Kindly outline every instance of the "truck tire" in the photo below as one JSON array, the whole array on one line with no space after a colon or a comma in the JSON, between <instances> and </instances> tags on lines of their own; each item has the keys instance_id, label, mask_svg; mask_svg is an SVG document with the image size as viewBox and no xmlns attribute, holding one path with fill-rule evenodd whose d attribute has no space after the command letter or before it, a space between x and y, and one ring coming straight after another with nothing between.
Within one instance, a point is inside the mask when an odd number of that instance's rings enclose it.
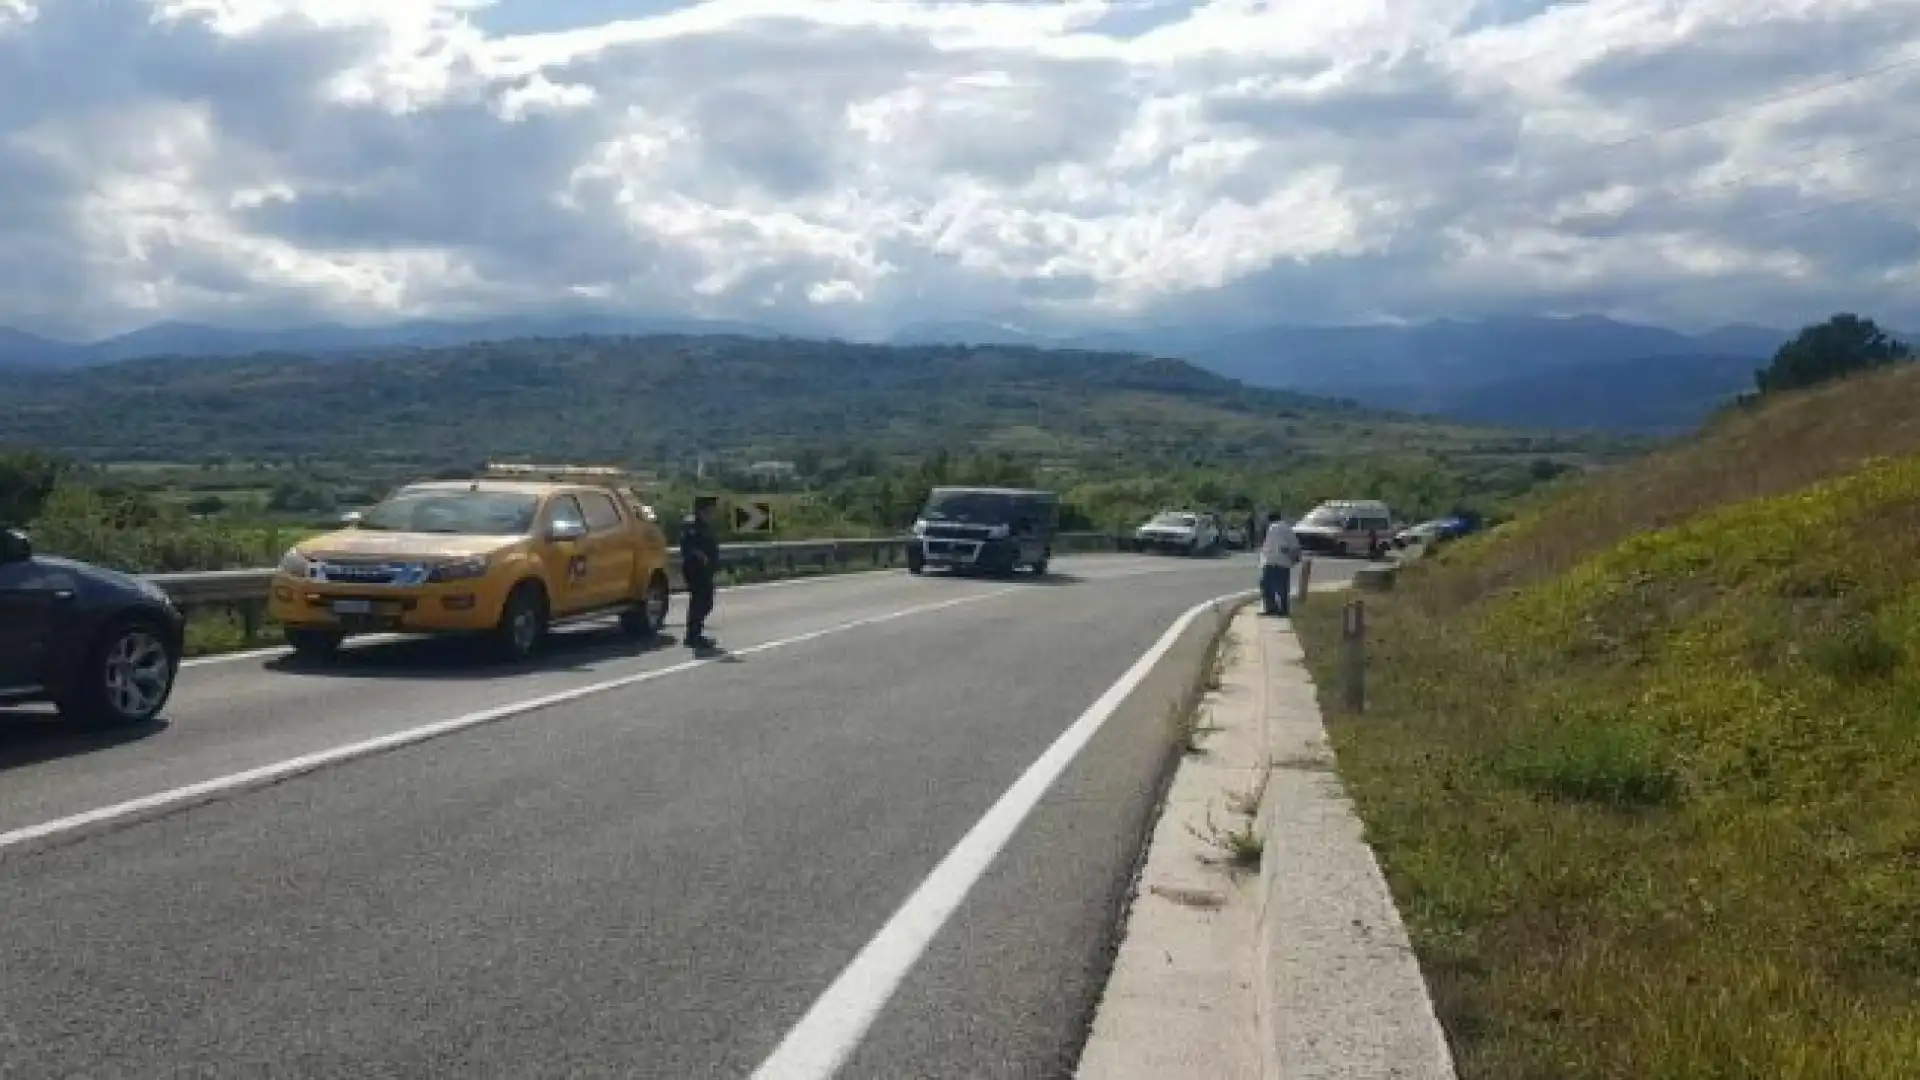
<instances>
[{"instance_id":1,"label":"truck tire","mask_svg":"<svg viewBox=\"0 0 1920 1080\"><path fill-rule=\"evenodd\" d=\"M491 644L496 657L507 662L521 662L529 659L538 651L546 636L549 616L548 604L544 588L538 581L529 579L521 582L514 587L503 604L499 620L491 635Z\"/></svg>"},{"instance_id":2,"label":"truck tire","mask_svg":"<svg viewBox=\"0 0 1920 1080\"><path fill-rule=\"evenodd\" d=\"M321 660L333 657L341 647L345 637L344 632L321 629L288 627L283 632L284 639L297 657L303 660Z\"/></svg>"},{"instance_id":3,"label":"truck tire","mask_svg":"<svg viewBox=\"0 0 1920 1080\"><path fill-rule=\"evenodd\" d=\"M623 630L633 636L645 640L658 636L664 629L671 605L671 589L665 574L656 572L649 580L640 602L621 613L620 624Z\"/></svg>"}]
</instances>

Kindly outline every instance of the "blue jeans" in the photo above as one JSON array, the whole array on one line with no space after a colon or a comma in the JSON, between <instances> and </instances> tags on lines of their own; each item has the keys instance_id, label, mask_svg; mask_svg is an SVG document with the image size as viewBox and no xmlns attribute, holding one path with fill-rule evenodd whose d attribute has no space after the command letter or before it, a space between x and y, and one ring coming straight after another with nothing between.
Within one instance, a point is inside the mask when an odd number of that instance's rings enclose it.
<instances>
[{"instance_id":1,"label":"blue jeans","mask_svg":"<svg viewBox=\"0 0 1920 1080\"><path fill-rule=\"evenodd\" d=\"M1265 613L1284 616L1290 613L1290 567L1282 565L1268 565L1261 568L1260 587Z\"/></svg>"}]
</instances>

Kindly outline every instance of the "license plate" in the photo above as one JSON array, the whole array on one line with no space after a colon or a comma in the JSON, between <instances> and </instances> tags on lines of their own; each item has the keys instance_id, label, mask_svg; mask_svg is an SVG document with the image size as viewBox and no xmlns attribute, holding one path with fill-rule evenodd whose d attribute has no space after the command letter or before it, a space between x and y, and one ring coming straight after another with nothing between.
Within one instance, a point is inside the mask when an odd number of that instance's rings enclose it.
<instances>
[{"instance_id":1,"label":"license plate","mask_svg":"<svg viewBox=\"0 0 1920 1080\"><path fill-rule=\"evenodd\" d=\"M373 602L368 600L347 599L332 601L332 611L338 615L369 615L373 613L374 607Z\"/></svg>"}]
</instances>

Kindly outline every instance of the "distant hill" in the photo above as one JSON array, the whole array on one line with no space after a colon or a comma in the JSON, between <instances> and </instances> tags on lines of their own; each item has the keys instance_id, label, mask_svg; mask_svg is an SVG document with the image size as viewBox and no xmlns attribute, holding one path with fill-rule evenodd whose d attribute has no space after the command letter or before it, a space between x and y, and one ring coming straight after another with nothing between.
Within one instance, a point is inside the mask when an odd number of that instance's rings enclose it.
<instances>
[{"instance_id":1,"label":"distant hill","mask_svg":"<svg viewBox=\"0 0 1920 1080\"><path fill-rule=\"evenodd\" d=\"M1694 335L1592 315L1336 327L1277 326L1229 331L1191 325L1069 333L1027 326L1010 317L922 322L898 328L887 343L905 346L956 344L1030 347L1177 357L1251 386L1353 400L1367 405L1529 427L1556 426L1560 417L1577 414L1583 426L1627 433L1660 433L1688 427L1702 419L1727 386L1726 371L1760 366L1790 336L1787 331L1737 324ZM761 339L830 336L815 328L779 327L748 322L558 313L477 321L415 320L377 328L322 324L277 330L239 330L187 323L163 323L89 345L66 344L0 328L0 371L65 370L158 355L233 357L268 352L317 358L375 354L403 348L432 348L511 339L598 335L712 334ZM1660 373L1660 384L1610 386L1602 408L1591 408L1594 381L1637 370Z\"/></svg>"},{"instance_id":2,"label":"distant hill","mask_svg":"<svg viewBox=\"0 0 1920 1080\"><path fill-rule=\"evenodd\" d=\"M493 340L580 335L715 334L770 338L782 337L779 330L753 323L713 320L554 314L472 321L414 320L370 328L330 324L267 330L234 329L187 322L164 322L96 342L81 344L58 342L0 326L0 370L66 370L156 356L240 356L271 352L291 354L361 353L407 347L427 348Z\"/></svg>"},{"instance_id":3,"label":"distant hill","mask_svg":"<svg viewBox=\"0 0 1920 1080\"><path fill-rule=\"evenodd\" d=\"M1751 385L1751 373L1791 336L1787 331L1747 325L1726 326L1696 335L1597 316L1436 321L1417 324L1328 327L1277 326L1212 334L1187 327L1047 339L1006 327L962 324L912 328L917 340L942 331L967 340L1048 341L1084 348L1104 348L1179 356L1250 385L1349 399L1375 407L1465 418L1478 422L1535 427L1576 427L1636 434L1666 434L1687 430L1703 420L1721 400Z\"/></svg>"},{"instance_id":4,"label":"distant hill","mask_svg":"<svg viewBox=\"0 0 1920 1080\"><path fill-rule=\"evenodd\" d=\"M1374 452L1552 452L1587 445L1404 417L1284 391L1251 388L1183 361L1118 354L1007 347L927 346L910 348L787 339L677 335L531 339L341 357L325 363L307 354L151 359L15 378L0 386L0 444L36 446L98 459L195 461L221 454L249 457L405 455L409 460L467 460L485 455L569 456L685 463L704 454L778 452L833 445L885 454L921 454L936 448L1009 449L1057 460L1279 465Z\"/></svg>"},{"instance_id":5,"label":"distant hill","mask_svg":"<svg viewBox=\"0 0 1920 1080\"><path fill-rule=\"evenodd\" d=\"M1708 355L1700 356L1659 356L1595 363L1521 375L1502 382L1464 386L1443 398L1435 411L1466 422L1508 424L1516 417L1527 417L1535 425L1551 429L1630 432L1652 435L1678 435L1697 428L1702 420L1740 394L1754 389L1754 370L1765 362L1738 356Z\"/></svg>"}]
</instances>

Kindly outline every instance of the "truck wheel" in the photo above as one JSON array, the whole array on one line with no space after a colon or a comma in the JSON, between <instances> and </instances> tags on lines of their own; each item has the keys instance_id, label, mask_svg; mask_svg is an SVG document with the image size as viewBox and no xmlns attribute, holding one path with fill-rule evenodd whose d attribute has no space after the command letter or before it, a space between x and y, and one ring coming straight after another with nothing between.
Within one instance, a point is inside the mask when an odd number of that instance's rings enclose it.
<instances>
[{"instance_id":1,"label":"truck wheel","mask_svg":"<svg viewBox=\"0 0 1920 1080\"><path fill-rule=\"evenodd\" d=\"M670 610L671 596L670 587L665 575L656 573L650 580L640 603L622 612L620 616L620 623L623 630L636 637L647 639L655 637L663 630Z\"/></svg>"},{"instance_id":2,"label":"truck wheel","mask_svg":"<svg viewBox=\"0 0 1920 1080\"><path fill-rule=\"evenodd\" d=\"M284 639L298 658L313 660L330 658L337 653L345 638L344 632L318 629L289 627L284 630Z\"/></svg>"},{"instance_id":3,"label":"truck wheel","mask_svg":"<svg viewBox=\"0 0 1920 1080\"><path fill-rule=\"evenodd\" d=\"M543 587L536 581L524 581L515 586L503 605L499 621L492 633L492 645L497 656L504 661L517 662L531 658L538 650L546 635L548 620L548 607Z\"/></svg>"}]
</instances>

